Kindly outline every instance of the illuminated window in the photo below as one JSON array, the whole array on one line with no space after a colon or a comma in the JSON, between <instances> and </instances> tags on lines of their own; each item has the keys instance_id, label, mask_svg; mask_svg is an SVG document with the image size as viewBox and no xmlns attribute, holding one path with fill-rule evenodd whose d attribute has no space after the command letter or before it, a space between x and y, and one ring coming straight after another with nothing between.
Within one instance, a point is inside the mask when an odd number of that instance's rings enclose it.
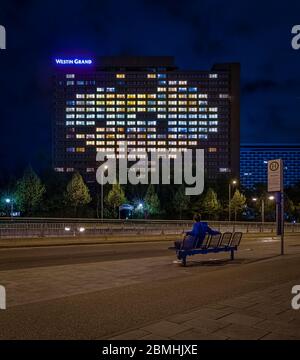
<instances>
[{"instance_id":1,"label":"illuminated window","mask_svg":"<svg viewBox=\"0 0 300 360\"><path fill-rule=\"evenodd\" d=\"M217 148L211 147L207 150L210 152L217 152Z\"/></svg>"},{"instance_id":2,"label":"illuminated window","mask_svg":"<svg viewBox=\"0 0 300 360\"><path fill-rule=\"evenodd\" d=\"M125 78L125 74L116 74L116 78L121 78L121 79Z\"/></svg>"},{"instance_id":3,"label":"illuminated window","mask_svg":"<svg viewBox=\"0 0 300 360\"><path fill-rule=\"evenodd\" d=\"M151 78L156 78L156 74L152 73L151 74L147 74L147 78L153 79Z\"/></svg>"},{"instance_id":4,"label":"illuminated window","mask_svg":"<svg viewBox=\"0 0 300 360\"><path fill-rule=\"evenodd\" d=\"M85 148L83 147L77 147L76 150L76 152L83 153L85 152Z\"/></svg>"}]
</instances>

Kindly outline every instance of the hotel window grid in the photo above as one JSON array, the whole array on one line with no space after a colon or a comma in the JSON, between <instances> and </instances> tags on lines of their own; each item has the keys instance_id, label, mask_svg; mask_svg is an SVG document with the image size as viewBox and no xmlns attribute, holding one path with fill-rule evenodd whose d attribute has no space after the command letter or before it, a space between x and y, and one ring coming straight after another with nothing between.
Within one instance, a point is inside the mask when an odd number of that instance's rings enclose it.
<instances>
[{"instance_id":1,"label":"hotel window grid","mask_svg":"<svg viewBox=\"0 0 300 360\"><path fill-rule=\"evenodd\" d=\"M63 69L54 76L55 96L54 167L61 170L66 168L83 169L91 169L97 166L95 159L100 140L94 141L89 139L100 139L114 151L118 144L111 139L117 138L129 141L137 149L153 150L156 146L171 149L203 148L205 150L208 175L213 178L217 176L221 168L231 169L233 166L231 156L230 129L233 125L230 115L231 109L231 66L215 66L215 71L182 71L170 64L161 71L155 66L151 72L144 68L109 66L91 71L81 71L64 74ZM218 150L214 154L215 166L210 166L209 156L216 143ZM132 140L143 139L143 144L134 141ZM70 152L75 152L71 157L65 154ZM66 84L72 79L73 85ZM175 141L167 141L163 139L175 139ZM85 160L81 157L85 152ZM114 119L124 119L119 122ZM84 86L78 84L84 82Z\"/></svg>"}]
</instances>

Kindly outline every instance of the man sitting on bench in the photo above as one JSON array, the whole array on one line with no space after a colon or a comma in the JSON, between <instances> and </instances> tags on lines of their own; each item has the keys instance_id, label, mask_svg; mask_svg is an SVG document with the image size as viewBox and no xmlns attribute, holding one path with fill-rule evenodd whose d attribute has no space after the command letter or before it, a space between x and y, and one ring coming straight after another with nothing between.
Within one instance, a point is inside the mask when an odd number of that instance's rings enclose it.
<instances>
[{"instance_id":1,"label":"man sitting on bench","mask_svg":"<svg viewBox=\"0 0 300 360\"><path fill-rule=\"evenodd\" d=\"M187 250L192 249L196 247L201 247L202 244L205 238L206 234L213 235L219 234L220 232L211 229L206 222L201 222L201 215L198 213L193 216L194 223L191 231L187 231L185 235L183 240L179 240L175 241L175 246L176 250Z\"/></svg>"}]
</instances>

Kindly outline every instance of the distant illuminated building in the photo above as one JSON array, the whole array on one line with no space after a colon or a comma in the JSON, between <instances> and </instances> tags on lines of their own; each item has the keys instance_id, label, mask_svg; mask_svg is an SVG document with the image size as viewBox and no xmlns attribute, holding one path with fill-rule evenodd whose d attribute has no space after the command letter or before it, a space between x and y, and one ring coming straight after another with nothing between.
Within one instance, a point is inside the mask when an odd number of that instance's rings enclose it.
<instances>
[{"instance_id":1,"label":"distant illuminated building","mask_svg":"<svg viewBox=\"0 0 300 360\"><path fill-rule=\"evenodd\" d=\"M175 67L173 57L103 57L96 61L88 58L55 58L54 93L53 162L55 170L59 172L72 172L77 169L90 181L95 181L96 164L96 152L104 149L112 154L125 139L129 148L150 152L164 149L184 151L189 148L200 148L205 150L205 169L209 178L214 179L220 174L239 175L240 122L239 113L239 84L240 68L239 64L215 64L210 71L199 71L181 70Z\"/></svg>"},{"instance_id":2,"label":"distant illuminated building","mask_svg":"<svg viewBox=\"0 0 300 360\"><path fill-rule=\"evenodd\" d=\"M246 144L241 146L240 159L240 181L243 186L247 188L253 188L257 184L267 184L267 166L268 160L278 159L282 159L284 166L284 186L290 186L294 185L298 182L300 182L300 145L268 144L255 144L247 145Z\"/></svg>"}]
</instances>

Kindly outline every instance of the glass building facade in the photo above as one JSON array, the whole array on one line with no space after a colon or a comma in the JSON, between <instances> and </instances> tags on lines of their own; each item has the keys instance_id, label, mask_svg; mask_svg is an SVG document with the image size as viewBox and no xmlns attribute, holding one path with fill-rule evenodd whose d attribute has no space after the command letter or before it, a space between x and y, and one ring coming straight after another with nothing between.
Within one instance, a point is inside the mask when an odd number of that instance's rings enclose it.
<instances>
[{"instance_id":1,"label":"glass building facade","mask_svg":"<svg viewBox=\"0 0 300 360\"><path fill-rule=\"evenodd\" d=\"M54 78L53 161L53 168L59 172L72 172L78 169L90 182L95 181L95 173L97 168L96 153L104 150L113 156L122 142L126 141L128 148L149 152L167 149L171 152L177 150L184 151L189 148L205 149L205 168L208 178L215 178L220 174L228 173L235 176L239 174L240 123L239 114L239 88L240 68L239 64L216 64L209 70L200 71L180 70L175 66L173 57L102 57L92 63L88 61L75 64L73 60L56 60Z\"/></svg>"},{"instance_id":2,"label":"glass building facade","mask_svg":"<svg viewBox=\"0 0 300 360\"><path fill-rule=\"evenodd\" d=\"M300 181L300 147L297 145L242 145L240 153L240 180L242 185L247 188L253 188L255 184L262 183L267 184L267 164L268 160L279 159L283 159L284 171L284 184L286 187L291 186Z\"/></svg>"}]
</instances>

